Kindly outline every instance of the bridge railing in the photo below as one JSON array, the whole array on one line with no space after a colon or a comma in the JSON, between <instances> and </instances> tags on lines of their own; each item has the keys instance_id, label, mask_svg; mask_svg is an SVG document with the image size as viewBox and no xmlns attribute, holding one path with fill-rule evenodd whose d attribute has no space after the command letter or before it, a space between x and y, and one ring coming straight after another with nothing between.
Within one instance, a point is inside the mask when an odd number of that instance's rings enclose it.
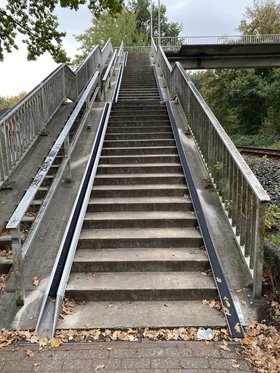
<instances>
[{"instance_id":1,"label":"bridge railing","mask_svg":"<svg viewBox=\"0 0 280 373\"><path fill-rule=\"evenodd\" d=\"M280 43L280 34L260 34L256 35L229 35L220 36L190 36L168 37L161 37L160 42L163 49L175 47L179 47L182 45L196 45L227 44L236 44L234 43L244 44ZM156 38L155 40L156 44L157 42Z\"/></svg>"},{"instance_id":2,"label":"bridge railing","mask_svg":"<svg viewBox=\"0 0 280 373\"><path fill-rule=\"evenodd\" d=\"M83 63L79 66L75 72L67 65L63 64L57 68L23 99L7 112L0 120L0 188L4 183L7 185L13 172L20 163L36 141L39 135L43 132L50 121L66 98L68 98L74 101L78 98L94 73L98 69L103 69L105 62L114 51L110 38L101 52L97 45Z\"/></svg>"},{"instance_id":3,"label":"bridge railing","mask_svg":"<svg viewBox=\"0 0 280 373\"><path fill-rule=\"evenodd\" d=\"M270 200L267 194L216 118L178 61L172 69L161 46L157 50L157 61L160 66L172 96L177 96L185 113L190 128L211 177L219 194L225 210L227 214L240 247L253 279L253 294L256 298L261 296L262 288L263 256L265 225L265 216L266 204Z\"/></svg>"}]
</instances>

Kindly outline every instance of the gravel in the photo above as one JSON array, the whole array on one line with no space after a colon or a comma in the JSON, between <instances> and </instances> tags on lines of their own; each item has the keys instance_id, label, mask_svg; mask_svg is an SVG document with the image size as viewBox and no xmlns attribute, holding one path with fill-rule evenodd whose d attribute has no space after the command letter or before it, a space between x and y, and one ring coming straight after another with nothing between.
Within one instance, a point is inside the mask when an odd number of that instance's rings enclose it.
<instances>
[{"instance_id":1,"label":"gravel","mask_svg":"<svg viewBox=\"0 0 280 373\"><path fill-rule=\"evenodd\" d=\"M280 160L274 159L254 157L255 156L244 156L244 158L260 182L263 187L268 193L271 199L271 203L276 204L280 209Z\"/></svg>"}]
</instances>

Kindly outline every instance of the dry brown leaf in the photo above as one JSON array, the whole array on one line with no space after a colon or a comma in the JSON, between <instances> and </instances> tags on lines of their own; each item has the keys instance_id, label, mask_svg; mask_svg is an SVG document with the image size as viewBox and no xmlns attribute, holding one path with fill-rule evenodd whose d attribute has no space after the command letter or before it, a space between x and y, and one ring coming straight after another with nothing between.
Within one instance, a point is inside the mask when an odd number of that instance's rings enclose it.
<instances>
[{"instance_id":1,"label":"dry brown leaf","mask_svg":"<svg viewBox=\"0 0 280 373\"><path fill-rule=\"evenodd\" d=\"M237 323L234 327L234 328L237 333L241 333L241 328L239 323Z\"/></svg>"},{"instance_id":2,"label":"dry brown leaf","mask_svg":"<svg viewBox=\"0 0 280 373\"><path fill-rule=\"evenodd\" d=\"M98 365L95 367L95 371L97 371L101 370L105 368L105 365Z\"/></svg>"},{"instance_id":3,"label":"dry brown leaf","mask_svg":"<svg viewBox=\"0 0 280 373\"><path fill-rule=\"evenodd\" d=\"M114 348L110 347L106 349L109 351L114 350L112 349Z\"/></svg>"},{"instance_id":4,"label":"dry brown leaf","mask_svg":"<svg viewBox=\"0 0 280 373\"><path fill-rule=\"evenodd\" d=\"M231 306L231 305L227 297L224 297L224 301L227 308L230 308Z\"/></svg>"},{"instance_id":5,"label":"dry brown leaf","mask_svg":"<svg viewBox=\"0 0 280 373\"><path fill-rule=\"evenodd\" d=\"M33 276L32 281L33 286L37 287L39 285L40 281L40 277L38 276Z\"/></svg>"},{"instance_id":6,"label":"dry brown leaf","mask_svg":"<svg viewBox=\"0 0 280 373\"><path fill-rule=\"evenodd\" d=\"M31 358L34 358L35 356L34 352L30 351L32 350L27 350L26 353L27 356Z\"/></svg>"},{"instance_id":7,"label":"dry brown leaf","mask_svg":"<svg viewBox=\"0 0 280 373\"><path fill-rule=\"evenodd\" d=\"M0 277L0 295L4 292L7 282L8 275L6 274L2 274Z\"/></svg>"},{"instance_id":8,"label":"dry brown leaf","mask_svg":"<svg viewBox=\"0 0 280 373\"><path fill-rule=\"evenodd\" d=\"M224 345L219 345L218 347L223 350L226 351L231 351L228 347L227 345L223 344Z\"/></svg>"},{"instance_id":9,"label":"dry brown leaf","mask_svg":"<svg viewBox=\"0 0 280 373\"><path fill-rule=\"evenodd\" d=\"M56 338L52 338L50 342L51 346L51 347L55 348L59 347L62 343L62 342L61 340Z\"/></svg>"},{"instance_id":10,"label":"dry brown leaf","mask_svg":"<svg viewBox=\"0 0 280 373\"><path fill-rule=\"evenodd\" d=\"M246 301L242 300L239 302L243 305L246 305Z\"/></svg>"},{"instance_id":11,"label":"dry brown leaf","mask_svg":"<svg viewBox=\"0 0 280 373\"><path fill-rule=\"evenodd\" d=\"M219 283L223 282L222 281L219 277L216 277L216 281Z\"/></svg>"},{"instance_id":12,"label":"dry brown leaf","mask_svg":"<svg viewBox=\"0 0 280 373\"><path fill-rule=\"evenodd\" d=\"M240 366L237 361L238 360L232 359L231 358L232 366L233 368L238 369L240 368Z\"/></svg>"}]
</instances>

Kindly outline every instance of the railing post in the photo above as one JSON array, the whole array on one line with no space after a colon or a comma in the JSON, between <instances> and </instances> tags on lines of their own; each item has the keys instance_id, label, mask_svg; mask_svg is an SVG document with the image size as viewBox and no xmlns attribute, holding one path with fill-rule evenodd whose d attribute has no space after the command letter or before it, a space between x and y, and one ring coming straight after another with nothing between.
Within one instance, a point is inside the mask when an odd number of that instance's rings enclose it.
<instances>
[{"instance_id":1,"label":"railing post","mask_svg":"<svg viewBox=\"0 0 280 373\"><path fill-rule=\"evenodd\" d=\"M255 236L254 265L253 288L253 298L260 298L262 294L262 282L263 270L264 250L264 246L265 224L266 202L258 202L256 208L256 225Z\"/></svg>"},{"instance_id":2,"label":"railing post","mask_svg":"<svg viewBox=\"0 0 280 373\"><path fill-rule=\"evenodd\" d=\"M14 229L11 229L12 248L13 258L13 266L15 278L15 285L16 301L16 305L19 306L23 306L24 304L25 291L24 290L24 280L23 261L22 248L20 228L18 224L18 227Z\"/></svg>"},{"instance_id":3,"label":"railing post","mask_svg":"<svg viewBox=\"0 0 280 373\"><path fill-rule=\"evenodd\" d=\"M7 155L8 150L6 141L5 130L5 124L2 124L0 127L0 141L1 155L1 159L2 165L1 167L3 171L3 178L1 179L5 180L5 178L9 176L9 170L8 153Z\"/></svg>"},{"instance_id":4,"label":"railing post","mask_svg":"<svg viewBox=\"0 0 280 373\"><path fill-rule=\"evenodd\" d=\"M66 173L66 182L69 183L71 182L71 164L70 147L70 143L69 134L68 134L65 139L64 142L64 153L66 160L67 158Z\"/></svg>"}]
</instances>

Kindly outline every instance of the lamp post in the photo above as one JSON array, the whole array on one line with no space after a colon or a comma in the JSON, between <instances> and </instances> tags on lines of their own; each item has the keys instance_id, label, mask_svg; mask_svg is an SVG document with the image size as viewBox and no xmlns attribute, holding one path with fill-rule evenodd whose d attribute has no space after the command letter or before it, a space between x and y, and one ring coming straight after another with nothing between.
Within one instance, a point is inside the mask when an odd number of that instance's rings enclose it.
<instances>
[{"instance_id":1,"label":"lamp post","mask_svg":"<svg viewBox=\"0 0 280 373\"><path fill-rule=\"evenodd\" d=\"M150 31L151 36L150 34L151 40L151 44L152 46L153 32L153 0L151 0L151 8L150 13L151 11L150 18L150 25L151 31L150 29L151 33Z\"/></svg>"},{"instance_id":2,"label":"lamp post","mask_svg":"<svg viewBox=\"0 0 280 373\"><path fill-rule=\"evenodd\" d=\"M161 43L161 38L160 36L161 32L160 23L161 19L160 10L160 0L158 0L158 47Z\"/></svg>"}]
</instances>

